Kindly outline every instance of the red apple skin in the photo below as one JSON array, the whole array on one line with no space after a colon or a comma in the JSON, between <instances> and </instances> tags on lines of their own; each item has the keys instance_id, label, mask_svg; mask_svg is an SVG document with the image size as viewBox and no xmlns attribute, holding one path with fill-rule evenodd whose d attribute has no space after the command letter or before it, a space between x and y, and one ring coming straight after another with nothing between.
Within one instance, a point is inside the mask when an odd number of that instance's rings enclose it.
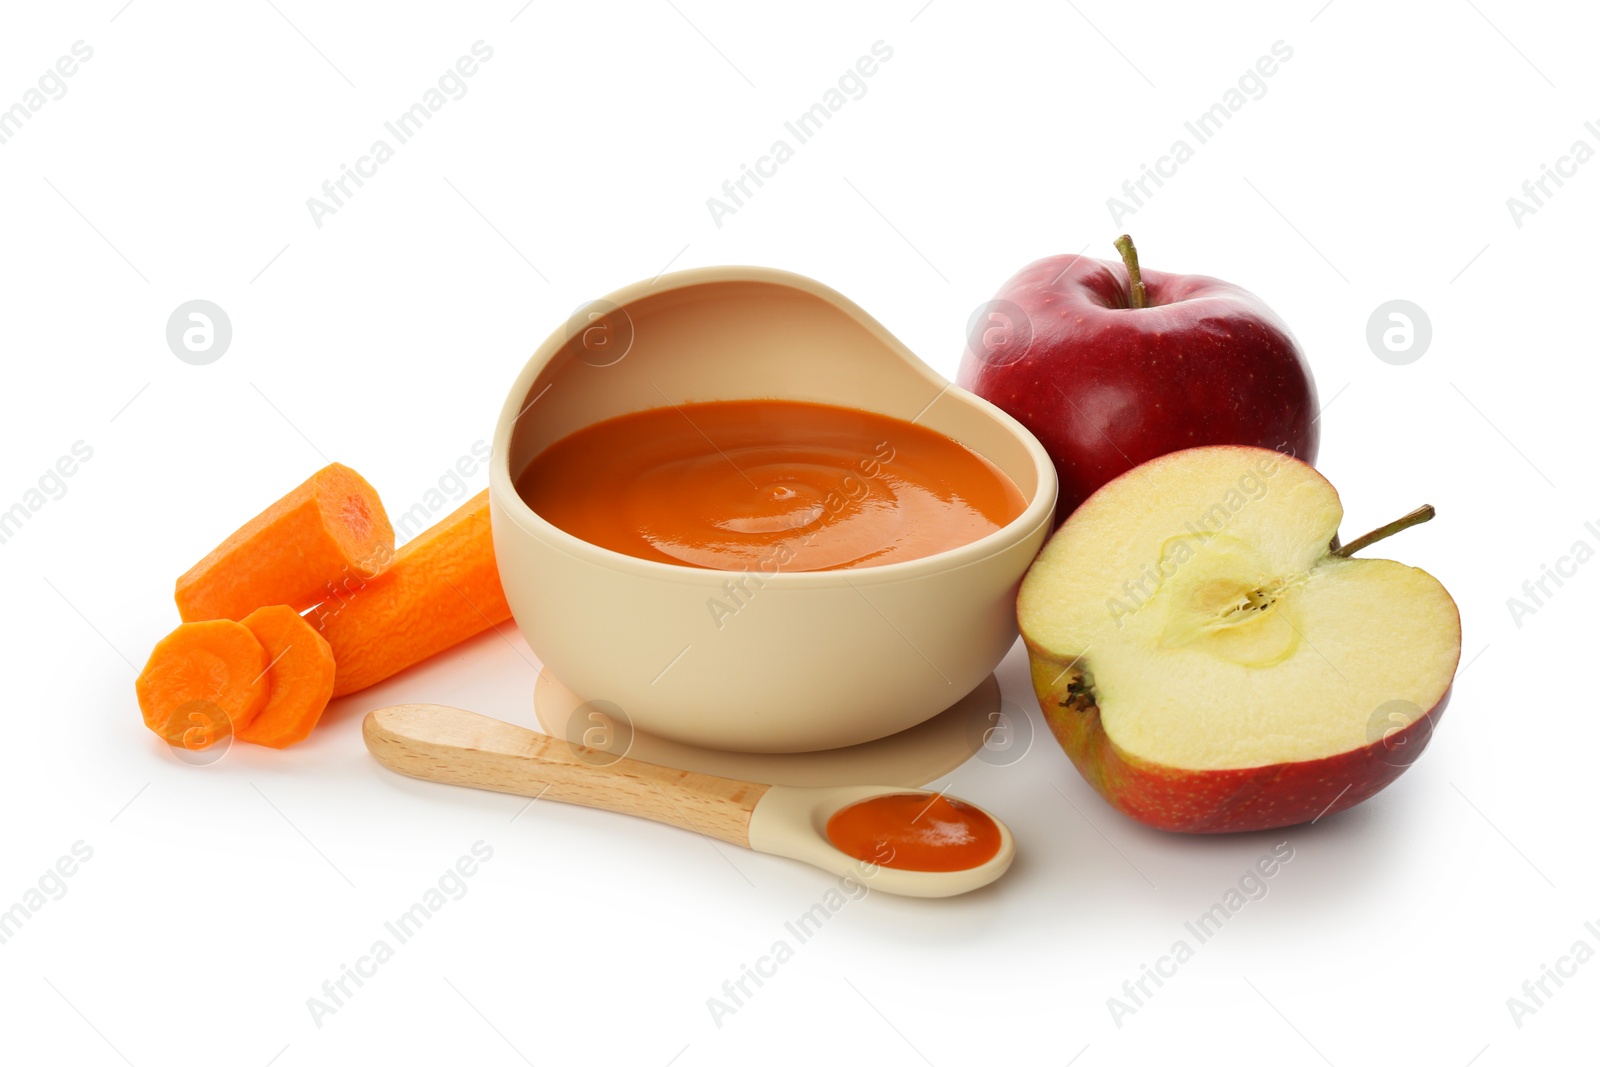
<instances>
[{"instance_id":1,"label":"red apple skin","mask_svg":"<svg viewBox=\"0 0 1600 1067\"><path fill-rule=\"evenodd\" d=\"M1140 463L1172 451L1203 445L1236 444L1270 448L1314 464L1319 439L1317 397L1309 366L1288 329L1264 303L1246 290L1214 278L1141 270L1150 306L1133 309L1124 265L1073 255L1044 258L1021 270L1000 289L964 354L956 383L1004 409L1037 436L1053 459L1059 479L1057 526L1097 488ZM1010 330L987 343L987 321ZM1028 320L1023 328L1007 304L1019 309Z\"/></svg>"},{"instance_id":2,"label":"red apple skin","mask_svg":"<svg viewBox=\"0 0 1600 1067\"><path fill-rule=\"evenodd\" d=\"M1195 834L1246 832L1298 825L1340 812L1366 800L1394 781L1423 752L1448 702L1449 688L1428 712L1390 738L1323 759L1234 770L1192 770L1162 766L1128 755L1111 741L1102 726L1098 707L1082 711L1061 704L1068 696L1060 661L1029 648L1034 684L1047 724L1080 773L1113 807L1137 821L1161 830ZM1403 760L1396 759L1396 751L1406 754Z\"/></svg>"}]
</instances>

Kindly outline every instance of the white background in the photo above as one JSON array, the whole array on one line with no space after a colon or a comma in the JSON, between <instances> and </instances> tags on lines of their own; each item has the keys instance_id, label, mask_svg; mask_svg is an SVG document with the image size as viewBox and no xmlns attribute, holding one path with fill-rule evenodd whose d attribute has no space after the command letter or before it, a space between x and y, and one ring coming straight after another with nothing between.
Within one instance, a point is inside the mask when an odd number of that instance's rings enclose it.
<instances>
[{"instance_id":1,"label":"white background","mask_svg":"<svg viewBox=\"0 0 1600 1067\"><path fill-rule=\"evenodd\" d=\"M0 551L7 700L0 908L11 906L79 840L94 854L0 951L1 1046L7 1061L152 1064L397 1062L698 1064L764 1062L1507 1064L1591 1059L1600 963L1587 964L1518 1028L1505 1002L1600 920L1590 812L1600 734L1590 676L1600 564L1588 564L1518 627L1505 602L1583 538L1594 546L1592 260L1600 163L1584 167L1519 227L1505 204L1595 120L1594 21L1576 5L1469 3L1111 4L804 4L786 11L710 0L653 0L617 10L543 2L319 6L296 0L9 5L0 43L0 106L10 106L79 39L95 53L0 152L5 387L0 509L17 502L78 440L94 454ZM526 354L578 304L669 267L756 262L811 274L858 301L936 368L954 375L969 312L1034 257L1109 246L1127 228L1151 268L1215 274L1255 290L1291 324L1310 356L1326 408L1320 466L1343 492L1350 534L1432 501L1441 517L1386 547L1439 576L1461 603L1466 646L1455 698L1422 762L1372 803L1309 828L1218 840L1165 836L1120 818L1081 781L1047 734L1014 766L966 765L950 782L1009 821L1022 848L1015 870L990 891L938 904L874 895L849 905L719 1028L706 1005L833 884L821 872L596 812L408 781L376 767L358 738L364 711L400 700L444 701L531 726L534 672L525 645L488 636L331 708L311 741L283 753L241 745L209 769L181 765L141 724L131 684L151 645L176 622L171 580L233 527L330 458L355 466L402 512L483 438ZM319 229L305 203L481 39L495 52L455 99ZM719 228L705 203L881 39L894 56L797 156ZM319 1028L306 1003L480 839L494 855L427 927ZM1281 39L1294 56L1138 213L1114 223L1105 203ZM1138 1012L1115 1023L1106 1003L1281 840L1295 858ZM232 347L209 367L180 363L164 342L168 314L194 297L218 302L234 324ZM1395 297L1417 302L1433 321L1432 346L1408 367L1380 362L1364 337L1372 309ZM1032 709L1019 648L999 672L1008 699Z\"/></svg>"}]
</instances>

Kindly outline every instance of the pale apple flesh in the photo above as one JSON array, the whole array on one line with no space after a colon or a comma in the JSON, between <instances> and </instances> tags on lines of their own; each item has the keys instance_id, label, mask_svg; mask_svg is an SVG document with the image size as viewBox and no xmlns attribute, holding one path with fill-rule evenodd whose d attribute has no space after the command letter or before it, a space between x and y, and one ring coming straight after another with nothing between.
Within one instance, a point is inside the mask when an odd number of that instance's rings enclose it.
<instances>
[{"instance_id":1,"label":"pale apple flesh","mask_svg":"<svg viewBox=\"0 0 1600 1067\"><path fill-rule=\"evenodd\" d=\"M1017 617L1030 654L1035 691L1053 732L1085 778L1118 809L1146 824L1190 833L1255 830L1301 823L1343 810L1373 795L1399 775L1424 747L1444 706L1460 653L1459 615L1443 585L1426 572L1388 560L1340 557L1330 550L1343 514L1336 490L1309 465L1266 449L1217 445L1156 458L1105 485L1072 515L1036 559L1020 590Z\"/></svg>"}]
</instances>

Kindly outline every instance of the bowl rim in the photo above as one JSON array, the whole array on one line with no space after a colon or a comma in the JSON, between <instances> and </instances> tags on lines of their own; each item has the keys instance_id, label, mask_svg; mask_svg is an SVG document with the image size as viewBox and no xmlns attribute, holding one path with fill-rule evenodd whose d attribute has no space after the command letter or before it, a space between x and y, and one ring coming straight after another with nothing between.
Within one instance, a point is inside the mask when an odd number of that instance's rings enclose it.
<instances>
[{"instance_id":1,"label":"bowl rim","mask_svg":"<svg viewBox=\"0 0 1600 1067\"><path fill-rule=\"evenodd\" d=\"M790 288L821 298L850 316L940 392L935 402L947 392L985 414L1020 442L1033 463L1037 486L1023 511L1006 525L978 539L925 557L874 566L807 571L725 570L647 560L588 542L558 527L533 510L517 493L510 472L510 439L515 422L526 412L521 406L538 375L570 339L565 323L553 330L526 361L507 394L493 434L489 476L490 507L522 530L574 558L644 578L718 587L731 574L758 573L764 589L769 582L778 587L815 588L884 584L962 569L1012 549L1053 518L1058 490L1054 465L1041 442L1016 419L992 403L942 377L854 301L813 278L776 268L748 265L725 265L691 268L632 283L584 305L607 303L623 308L641 299L680 289L729 282L754 282ZM896 417L869 407L861 408L876 414Z\"/></svg>"}]
</instances>

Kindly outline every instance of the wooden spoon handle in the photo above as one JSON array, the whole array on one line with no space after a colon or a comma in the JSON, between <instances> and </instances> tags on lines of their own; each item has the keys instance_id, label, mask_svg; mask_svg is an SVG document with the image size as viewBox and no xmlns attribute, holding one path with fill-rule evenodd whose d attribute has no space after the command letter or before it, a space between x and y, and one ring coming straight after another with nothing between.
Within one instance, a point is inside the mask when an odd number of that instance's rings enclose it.
<instances>
[{"instance_id":1,"label":"wooden spoon handle","mask_svg":"<svg viewBox=\"0 0 1600 1067\"><path fill-rule=\"evenodd\" d=\"M620 812L687 829L749 848L748 828L752 811L770 786L658 766L594 750L467 711L442 705L403 704L372 711L364 719L363 736L370 753L384 766L411 777L569 803Z\"/></svg>"}]
</instances>

